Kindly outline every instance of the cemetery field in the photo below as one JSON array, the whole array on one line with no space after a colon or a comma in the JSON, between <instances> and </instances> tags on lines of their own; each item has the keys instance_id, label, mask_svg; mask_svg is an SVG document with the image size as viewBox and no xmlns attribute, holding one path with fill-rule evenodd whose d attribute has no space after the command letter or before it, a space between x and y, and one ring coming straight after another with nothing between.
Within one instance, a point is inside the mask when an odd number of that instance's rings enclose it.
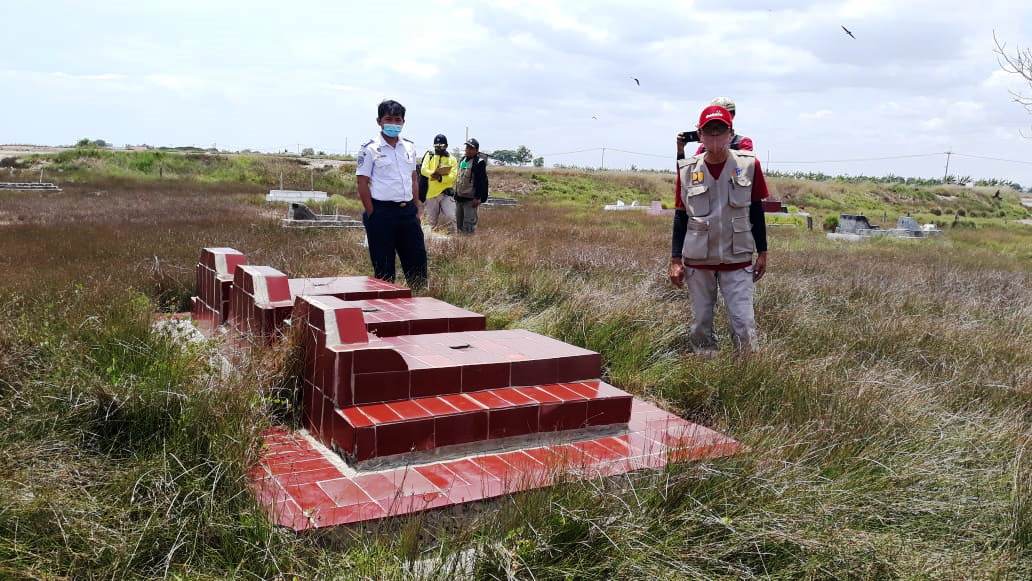
<instances>
[{"instance_id":1,"label":"cemetery field","mask_svg":"<svg viewBox=\"0 0 1032 581\"><path fill-rule=\"evenodd\" d=\"M728 354L704 361L689 353L686 337L690 311L687 296L665 280L670 241L670 218L598 210L619 196L671 196L665 176L507 170L492 173L492 191L520 200L520 207L483 209L477 235L430 244L430 295L488 316L489 328L527 328L601 353L609 383L740 440L749 448L736 457L600 481L573 482L484 504L464 512L431 512L355 528L299 534L272 527L246 488L245 471L255 461L260 430L294 418L291 350L286 345L258 352L239 374L223 378L209 364L210 345L185 347L150 329L152 313L188 310L198 253L203 246L229 246L298 277L371 273L361 232L280 229L280 211L260 202L274 172L251 169L261 177L174 178L96 172L83 165L59 194L0 193L0 577L358 578L456 578L464 570L476 578L562 579L569 578L1028 578L1032 573L1032 227L1013 223L1019 213L1007 199L997 208L987 192L928 193L868 196L888 212L962 210L971 227L948 228L941 240L837 244L815 230L771 228L769 273L757 287L757 316L764 339L763 352L739 362ZM834 184L796 181L794 193L819 214L859 203ZM353 181L327 173L324 190L351 195ZM327 206L354 212L355 198L336 196Z\"/></svg>"}]
</instances>

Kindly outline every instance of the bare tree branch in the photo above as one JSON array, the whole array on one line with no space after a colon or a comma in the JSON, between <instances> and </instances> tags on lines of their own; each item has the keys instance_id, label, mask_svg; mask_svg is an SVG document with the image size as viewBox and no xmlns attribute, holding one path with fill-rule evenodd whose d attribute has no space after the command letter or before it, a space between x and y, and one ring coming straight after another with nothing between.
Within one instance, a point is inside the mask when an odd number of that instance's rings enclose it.
<instances>
[{"instance_id":1,"label":"bare tree branch","mask_svg":"<svg viewBox=\"0 0 1032 581\"><path fill-rule=\"evenodd\" d=\"M1003 71L1020 76L1032 87L1032 49L1026 48L1022 49L1019 45L1015 45L1013 52L1008 52L1006 43L1001 43L994 29L993 34L995 47L994 51L999 66ZM1032 115L1032 97L1016 91L1010 90L1009 92L1013 100L1024 107L1028 113ZM1030 137L1019 131L1022 136L1026 138Z\"/></svg>"}]
</instances>

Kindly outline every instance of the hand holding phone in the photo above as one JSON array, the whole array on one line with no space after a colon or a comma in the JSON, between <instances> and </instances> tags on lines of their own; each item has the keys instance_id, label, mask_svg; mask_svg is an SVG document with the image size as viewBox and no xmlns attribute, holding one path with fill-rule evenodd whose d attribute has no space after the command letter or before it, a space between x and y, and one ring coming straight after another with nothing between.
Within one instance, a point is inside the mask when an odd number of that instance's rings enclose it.
<instances>
[{"instance_id":1,"label":"hand holding phone","mask_svg":"<svg viewBox=\"0 0 1032 581\"><path fill-rule=\"evenodd\" d=\"M692 131L683 132L678 134L678 140L685 143L692 142L699 142L700 140L699 133L696 129Z\"/></svg>"}]
</instances>

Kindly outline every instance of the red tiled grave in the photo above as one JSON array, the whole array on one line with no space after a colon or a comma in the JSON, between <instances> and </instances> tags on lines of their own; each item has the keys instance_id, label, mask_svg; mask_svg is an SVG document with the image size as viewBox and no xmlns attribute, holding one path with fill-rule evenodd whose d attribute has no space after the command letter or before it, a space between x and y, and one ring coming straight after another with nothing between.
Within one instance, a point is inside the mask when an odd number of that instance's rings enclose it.
<instances>
[{"instance_id":1,"label":"red tiled grave","mask_svg":"<svg viewBox=\"0 0 1032 581\"><path fill-rule=\"evenodd\" d=\"M248 472L258 498L277 524L298 530L384 518L546 486L562 474L576 478L605 476L664 466L667 462L721 457L737 452L736 441L673 416L599 380L601 365L599 354L526 331L484 331L484 317L431 298L410 298L408 290L364 277L292 279L273 268L243 264L243 256L230 249L205 249L198 265L198 292L193 314L201 325L216 325L228 309L229 319L239 330L269 339L276 338L285 319L292 317L303 360L301 391L303 436L278 428L268 431L260 464ZM233 281L216 284L220 272L234 267ZM413 465L377 471L373 466L403 461ZM467 456L436 462L432 459L464 450ZM475 453L476 449L502 450L495 453Z\"/></svg>"},{"instance_id":2,"label":"red tiled grave","mask_svg":"<svg viewBox=\"0 0 1032 581\"><path fill-rule=\"evenodd\" d=\"M305 352L305 377L339 407L460 393L523 385L532 378L545 385L551 382L593 380L601 374L599 354L524 330L458 332L380 338L366 333L361 322L367 318L359 307L333 298L304 296L298 299L293 318L294 327L303 333L302 341ZM445 316L450 310L444 309L437 312Z\"/></svg>"},{"instance_id":3,"label":"red tiled grave","mask_svg":"<svg viewBox=\"0 0 1032 581\"><path fill-rule=\"evenodd\" d=\"M211 332L216 327L226 322L228 312L234 269L241 264L246 264L246 257L237 250L230 248L203 248L196 266L196 296L192 298L192 311L193 318L205 332Z\"/></svg>"},{"instance_id":4,"label":"red tiled grave","mask_svg":"<svg viewBox=\"0 0 1032 581\"><path fill-rule=\"evenodd\" d=\"M286 275L270 266L239 265L234 274L229 313L229 322L238 330L246 334L268 339L272 339L285 320L290 317L293 304Z\"/></svg>"}]
</instances>

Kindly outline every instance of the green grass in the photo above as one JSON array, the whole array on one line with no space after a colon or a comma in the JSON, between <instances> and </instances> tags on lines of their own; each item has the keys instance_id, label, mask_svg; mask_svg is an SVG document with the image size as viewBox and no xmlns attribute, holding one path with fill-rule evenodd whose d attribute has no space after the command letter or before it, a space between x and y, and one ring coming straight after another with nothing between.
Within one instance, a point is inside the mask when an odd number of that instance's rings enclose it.
<instances>
[{"instance_id":1,"label":"green grass","mask_svg":"<svg viewBox=\"0 0 1032 581\"><path fill-rule=\"evenodd\" d=\"M1007 188L1002 189L999 200L993 197L998 188L983 187L969 188L958 186L922 186L894 183L830 181L820 182L774 176L767 181L772 199L782 200L797 210L804 210L814 215L815 227L820 227L825 217L842 213L863 213L874 223L887 228L894 227L899 216L911 215L922 223L933 223L945 228L953 227L955 222L971 227L1000 226L1032 216L1032 211L1021 205L1020 194ZM674 174L621 172L575 172L567 170L547 170L507 169L503 175L518 175L530 180L536 186L531 196L548 202L569 206L600 208L619 199L627 203L635 200L646 205L653 200L660 200L668 209L674 205ZM783 218L771 217L776 222ZM788 219L793 224L798 219Z\"/></svg>"},{"instance_id":2,"label":"green grass","mask_svg":"<svg viewBox=\"0 0 1032 581\"><path fill-rule=\"evenodd\" d=\"M573 482L495 502L464 516L436 512L349 529L300 535L272 527L255 504L244 479L264 426L294 420L288 346L259 350L237 377L223 378L210 367L210 345L181 346L149 328L151 310L182 308L193 287L193 266L201 246L231 246L245 251L253 264L269 264L295 275L369 274L360 232L286 231L254 200L261 187L185 180L101 176L57 194L4 196L1 219L26 217L1 227L0 264L0 454L0 577L409 578L410 559L474 552L476 578L871 578L1026 578L1032 570L1032 269L1032 228L986 224L925 243L885 240L845 246L800 229L772 229L769 273L755 296L765 350L743 363L725 353L709 361L687 353L688 300L664 279L670 227L668 218L598 212L591 197L622 191L658 192L666 186L620 175L549 175L514 209L484 209L478 235L432 246L430 295L487 314L491 328L525 327L601 352L609 382L740 439L749 449L733 459L684 465L609 481ZM335 197L329 204L350 211L356 199ZM457 572L441 566L427 577L454 578ZM499 172L501 185L516 172Z\"/></svg>"},{"instance_id":3,"label":"green grass","mask_svg":"<svg viewBox=\"0 0 1032 581\"><path fill-rule=\"evenodd\" d=\"M286 189L309 189L314 184L316 189L334 193L349 193L355 191L355 181L352 166L346 166L350 171L323 168L312 171L298 158L251 154L185 153L159 150L141 151L119 151L89 147L80 147L53 154L29 155L24 161L32 168L42 167L46 178L62 183L102 183L108 179L161 180L190 180L205 184L247 184L271 188L279 186L281 174ZM27 176L38 175L38 169L26 169L23 173Z\"/></svg>"}]
</instances>

